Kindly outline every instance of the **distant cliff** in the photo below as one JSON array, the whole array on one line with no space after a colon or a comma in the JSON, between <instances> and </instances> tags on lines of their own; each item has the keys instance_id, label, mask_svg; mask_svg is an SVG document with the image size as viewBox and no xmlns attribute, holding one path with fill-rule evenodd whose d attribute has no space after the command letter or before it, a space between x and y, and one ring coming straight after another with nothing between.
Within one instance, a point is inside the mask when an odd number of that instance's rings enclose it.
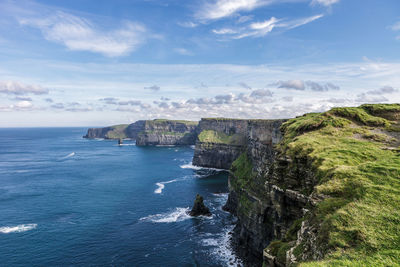
<instances>
[{"instance_id":1,"label":"distant cliff","mask_svg":"<svg viewBox=\"0 0 400 267\"><path fill-rule=\"evenodd\" d=\"M284 120L250 120L238 119L216 118L202 119L199 124L198 130L198 138L193 159L193 165L229 170L232 164L246 149L249 137L253 137L262 142L271 144L279 141L280 135L279 127Z\"/></svg>"},{"instance_id":2,"label":"distant cliff","mask_svg":"<svg viewBox=\"0 0 400 267\"><path fill-rule=\"evenodd\" d=\"M129 139L136 140L136 144L141 146L152 145L194 145L196 140L197 132L196 133L198 122L186 121L157 119L155 120L140 120L131 124L125 124L101 128L90 128L84 137L87 138L123 139L127 138Z\"/></svg>"},{"instance_id":3,"label":"distant cliff","mask_svg":"<svg viewBox=\"0 0 400 267\"><path fill-rule=\"evenodd\" d=\"M137 134L136 143L138 145L144 146L149 145L194 145L196 138L196 131L198 122L188 121L179 121L167 120L157 119L159 120L145 121L144 129Z\"/></svg>"}]
</instances>

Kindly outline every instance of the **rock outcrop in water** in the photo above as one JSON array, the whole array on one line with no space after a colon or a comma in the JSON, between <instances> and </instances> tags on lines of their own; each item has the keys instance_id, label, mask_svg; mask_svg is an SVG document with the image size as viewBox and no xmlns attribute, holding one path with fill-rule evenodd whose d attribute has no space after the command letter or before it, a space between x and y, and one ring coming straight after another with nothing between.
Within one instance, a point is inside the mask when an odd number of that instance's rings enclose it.
<instances>
[{"instance_id":1,"label":"rock outcrop in water","mask_svg":"<svg viewBox=\"0 0 400 267\"><path fill-rule=\"evenodd\" d=\"M196 133L198 122L157 119L158 120L141 120L131 124L126 124L113 126L102 128L90 128L84 137L87 138L121 139L129 139L136 140L136 144L140 146L161 145L194 145L196 139L197 133Z\"/></svg>"},{"instance_id":2,"label":"rock outcrop in water","mask_svg":"<svg viewBox=\"0 0 400 267\"><path fill-rule=\"evenodd\" d=\"M201 195L197 194L194 203L193 207L189 213L190 216L202 216L200 215L206 216L210 216L212 215L210 211L204 204L203 198Z\"/></svg>"}]
</instances>

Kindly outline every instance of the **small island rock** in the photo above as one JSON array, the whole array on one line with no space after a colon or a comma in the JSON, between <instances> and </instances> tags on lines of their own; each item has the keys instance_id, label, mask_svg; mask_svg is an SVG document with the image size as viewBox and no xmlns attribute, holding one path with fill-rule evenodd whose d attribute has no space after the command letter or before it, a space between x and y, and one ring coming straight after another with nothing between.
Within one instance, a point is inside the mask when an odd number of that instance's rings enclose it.
<instances>
[{"instance_id":1,"label":"small island rock","mask_svg":"<svg viewBox=\"0 0 400 267\"><path fill-rule=\"evenodd\" d=\"M189 213L190 216L198 216L202 215L206 216L210 216L212 215L209 209L205 206L203 202L203 197L197 193L193 208L192 209Z\"/></svg>"}]
</instances>

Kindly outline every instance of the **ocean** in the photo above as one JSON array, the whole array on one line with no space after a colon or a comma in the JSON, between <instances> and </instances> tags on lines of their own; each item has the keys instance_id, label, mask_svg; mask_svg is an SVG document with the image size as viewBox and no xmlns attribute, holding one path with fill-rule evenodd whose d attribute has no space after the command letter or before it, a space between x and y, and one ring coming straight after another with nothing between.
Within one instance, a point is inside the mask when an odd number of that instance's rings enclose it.
<instances>
[{"instance_id":1,"label":"ocean","mask_svg":"<svg viewBox=\"0 0 400 267\"><path fill-rule=\"evenodd\" d=\"M88 140L82 138L88 128L5 128L0 130L0 266L217 266L241 265L240 261L231 250L229 239L236 218L221 209L227 198L227 173L223 171L196 168L191 165L194 147L137 147L132 141L127 141L120 147L115 140ZM214 216L193 218L187 215L197 193L202 195Z\"/></svg>"}]
</instances>

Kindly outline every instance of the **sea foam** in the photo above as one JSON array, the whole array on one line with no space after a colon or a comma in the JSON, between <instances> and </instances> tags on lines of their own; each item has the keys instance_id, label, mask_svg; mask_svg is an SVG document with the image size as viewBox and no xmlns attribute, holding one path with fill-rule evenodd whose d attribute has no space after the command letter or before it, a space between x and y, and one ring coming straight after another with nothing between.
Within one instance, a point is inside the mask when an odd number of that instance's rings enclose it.
<instances>
[{"instance_id":1,"label":"sea foam","mask_svg":"<svg viewBox=\"0 0 400 267\"><path fill-rule=\"evenodd\" d=\"M172 182L176 182L177 181L175 178L174 180L163 182L159 182L155 184L159 187L156 189L155 189L154 193L159 194L161 194L164 188L165 188L165 184L172 183Z\"/></svg>"},{"instance_id":2,"label":"sea foam","mask_svg":"<svg viewBox=\"0 0 400 267\"><path fill-rule=\"evenodd\" d=\"M14 226L10 226L0 227L0 233L8 234L9 233L19 232L23 232L31 230L36 228L37 226L37 224L22 224L20 225Z\"/></svg>"},{"instance_id":3,"label":"sea foam","mask_svg":"<svg viewBox=\"0 0 400 267\"><path fill-rule=\"evenodd\" d=\"M190 209L188 207L186 208L181 208L179 207L174 209L174 210L170 212L152 215L145 217L141 218L140 221L148 221L156 223L165 223L180 222L191 218L191 217L188 213Z\"/></svg>"},{"instance_id":4,"label":"sea foam","mask_svg":"<svg viewBox=\"0 0 400 267\"><path fill-rule=\"evenodd\" d=\"M64 160L72 157L75 156L75 152L73 152L71 153L66 156L61 158L61 160Z\"/></svg>"},{"instance_id":5,"label":"sea foam","mask_svg":"<svg viewBox=\"0 0 400 267\"><path fill-rule=\"evenodd\" d=\"M217 259L219 259L223 265L229 266L230 265L239 266L243 266L243 262L239 259L232 249L231 238L231 234L234 228L234 225L229 225L224 229L222 233L217 235L213 238L208 236L201 240L202 245L210 248L211 254L215 255Z\"/></svg>"},{"instance_id":6,"label":"sea foam","mask_svg":"<svg viewBox=\"0 0 400 267\"><path fill-rule=\"evenodd\" d=\"M222 171L227 171L223 169L212 168L196 166L192 164L192 161L191 163L182 165L180 165L180 168L185 169L202 170L208 170L219 171L217 172Z\"/></svg>"},{"instance_id":7,"label":"sea foam","mask_svg":"<svg viewBox=\"0 0 400 267\"><path fill-rule=\"evenodd\" d=\"M204 168L197 166L195 166L191 163L188 164L180 165L180 168L185 169L190 169L199 170Z\"/></svg>"}]
</instances>

